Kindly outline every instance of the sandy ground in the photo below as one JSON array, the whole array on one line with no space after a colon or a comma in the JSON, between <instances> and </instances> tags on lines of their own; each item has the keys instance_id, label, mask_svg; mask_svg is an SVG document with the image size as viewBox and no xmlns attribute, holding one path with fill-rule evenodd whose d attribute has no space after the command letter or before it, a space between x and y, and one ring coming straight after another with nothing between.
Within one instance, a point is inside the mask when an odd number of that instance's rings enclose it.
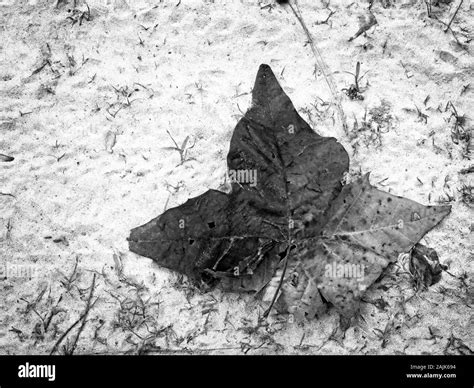
<instances>
[{"instance_id":1,"label":"sandy ground","mask_svg":"<svg viewBox=\"0 0 474 388\"><path fill-rule=\"evenodd\" d=\"M351 132L344 134L330 105L332 98L320 72L314 73L315 60L301 28L290 9L270 2L179 0L158 2L90 1L90 21L85 3L41 1L33 4L23 0L0 6L0 153L15 157L13 162L0 162L0 253L5 277L0 282L0 353L5 354L68 354L218 353L417 354L470 353L474 349L472 303L472 197L467 190L472 186L472 174L462 172L471 165L472 143L467 138L472 128L474 59L472 55L473 5L465 0L451 26L463 48L438 20L428 17L424 1L376 1L371 9L379 24L349 43L367 12L368 2L332 1L328 9L323 1L299 1L300 9L331 71L338 90L351 86L357 61L361 62L363 100L341 98ZM451 203L453 210L446 220L426 236L423 242L436 249L442 262L450 267L440 283L416 295L409 277L396 265L383 281L367 293L360 322L341 335L338 317L333 311L320 320L297 325L275 315L264 325L257 322L264 309L244 295L216 292L200 294L182 277L128 251L127 238L129 230L209 189L225 188L226 157L233 128L249 104L254 77L261 62L269 64L300 113L320 135L337 137L351 155L351 178L371 170L371 182L383 189L426 204ZM188 160L181 164L179 153L162 149L173 145L167 131L180 143L189 135ZM433 14L447 24L459 1L433 6ZM455 121L451 100L462 126L454 140Z\"/></svg>"}]
</instances>

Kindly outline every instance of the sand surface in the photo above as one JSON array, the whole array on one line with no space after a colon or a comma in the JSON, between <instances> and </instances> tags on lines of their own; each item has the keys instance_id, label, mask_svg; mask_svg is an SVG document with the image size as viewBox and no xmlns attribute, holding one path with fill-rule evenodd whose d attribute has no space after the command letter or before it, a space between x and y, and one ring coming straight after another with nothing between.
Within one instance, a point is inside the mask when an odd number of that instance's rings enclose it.
<instances>
[{"instance_id":1,"label":"sand surface","mask_svg":"<svg viewBox=\"0 0 474 388\"><path fill-rule=\"evenodd\" d=\"M302 29L290 9L271 2L184 0L183 1L89 1L90 19L84 1L46 2L11 1L0 4L0 153L15 157L13 162L0 162L0 255L7 278L0 281L0 354L84 354L203 353L270 354L281 353L348 354L461 354L474 350L472 303L472 218L472 174L461 172L472 165L472 120L474 63L472 41L474 4L465 0L451 26L459 43L440 21L429 17L424 1L376 1L371 9L379 24L349 43L367 14L368 2L331 1L328 9L325 1L298 1L301 11L339 91L352 85L356 62L361 62L363 100L352 100L342 92L342 104L351 132L345 134L338 121L331 94L320 71L314 72L315 60ZM453 212L422 241L437 251L441 262L449 266L440 283L416 295L409 277L396 265L382 282L368 291L362 309L363 320L341 335L337 313L303 324L288 323L284 317L272 316L266 324L257 324L264 309L245 295L197 292L186 279L128 251L129 230L207 190L225 189L226 157L233 128L248 106L255 76L260 63L269 63L300 114L320 135L337 137L351 155L350 180L371 170L371 182L379 188L427 204L451 203ZM458 0L432 8L433 15L447 23L455 11ZM179 144L189 135L187 160L182 164L179 153L162 148L173 146L167 130ZM463 124L453 142L455 122L451 101ZM77 323L90 302L87 318Z\"/></svg>"}]
</instances>

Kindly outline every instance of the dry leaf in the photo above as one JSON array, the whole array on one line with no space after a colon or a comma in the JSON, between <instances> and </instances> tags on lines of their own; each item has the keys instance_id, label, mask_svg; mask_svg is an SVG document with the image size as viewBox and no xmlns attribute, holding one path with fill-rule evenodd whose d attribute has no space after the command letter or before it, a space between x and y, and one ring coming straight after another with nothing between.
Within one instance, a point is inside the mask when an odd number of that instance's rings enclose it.
<instances>
[{"instance_id":1,"label":"dry leaf","mask_svg":"<svg viewBox=\"0 0 474 388\"><path fill-rule=\"evenodd\" d=\"M283 311L310 318L325 311L330 301L345 318L357 313L360 299L366 290L381 274L384 268L402 252L407 252L432 228L450 212L450 206L429 207L379 190L370 184L368 174L358 181L342 186L341 181L349 166L348 154L334 138L322 137L315 133L296 111L291 101L281 88L269 66L260 65L253 91L252 106L238 123L233 134L227 159L229 174L236 176L229 194L211 190L163 213L146 224L132 230L129 239L129 250L154 260L160 265L186 274L198 283L211 287L218 285L225 290L254 292Z\"/></svg>"}]
</instances>

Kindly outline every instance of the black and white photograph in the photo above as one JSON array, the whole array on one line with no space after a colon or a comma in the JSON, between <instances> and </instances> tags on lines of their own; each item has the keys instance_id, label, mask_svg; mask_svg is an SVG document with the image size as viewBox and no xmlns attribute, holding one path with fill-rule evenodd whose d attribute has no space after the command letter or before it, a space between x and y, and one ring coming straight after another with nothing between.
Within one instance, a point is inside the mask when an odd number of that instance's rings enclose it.
<instances>
[{"instance_id":1,"label":"black and white photograph","mask_svg":"<svg viewBox=\"0 0 474 388\"><path fill-rule=\"evenodd\" d=\"M0 357L41 355L43 364L68 356L376 356L454 356L431 368L425 360L401 372L405 380L442 380L446 387L456 385L456 360L471 360L474 350L473 279L473 212L474 2L463 0L0 0ZM12 372L20 379L54 381L53 361L47 368L25 362Z\"/></svg>"}]
</instances>

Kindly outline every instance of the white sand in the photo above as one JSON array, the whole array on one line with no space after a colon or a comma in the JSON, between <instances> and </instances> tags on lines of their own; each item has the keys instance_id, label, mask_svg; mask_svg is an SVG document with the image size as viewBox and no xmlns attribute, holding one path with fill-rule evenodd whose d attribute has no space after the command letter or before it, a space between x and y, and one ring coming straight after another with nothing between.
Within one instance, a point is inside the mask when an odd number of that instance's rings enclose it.
<instances>
[{"instance_id":1,"label":"white sand","mask_svg":"<svg viewBox=\"0 0 474 388\"><path fill-rule=\"evenodd\" d=\"M393 122L380 147L361 145L354 156L350 139L331 118L333 109L319 119L313 104L320 98L331 102L331 96L321 74L313 75L315 61L302 30L288 7L261 8L257 1L218 1L177 0L127 6L125 2L90 2L93 20L72 25L71 3L55 9L53 2L40 1L34 6L23 0L0 8L0 153L16 157L12 163L0 163L0 192L16 196L0 196L0 255L7 265L23 264L36 271L31 278L11 276L0 282L0 354L49 353L62 333L77 320L85 307L94 271L97 277L94 298L98 297L73 353L180 352L357 354L362 353L457 353L460 343L474 349L472 309L465 304L472 301L472 209L462 202L458 188L472 184L472 176L458 172L472 163L451 140L452 121L444 107L451 100L460 114L467 114L466 128L472 128L473 88L462 89L473 80L472 44L462 51L439 22L428 18L422 1L404 1L402 6L383 8L378 0L372 9L379 25L350 43L348 39L358 30L358 16L366 14L367 2L331 1L331 9L336 11L327 24L317 24L330 14L320 1L300 1L300 8L332 72L338 91L350 85L355 65L360 60L362 73L369 70L361 85L369 84L362 102L342 98L349 125L385 100L390 103ZM344 339L332 334L339 322L335 313L303 325L279 323L280 317L272 317L270 326L256 328L257 318L264 310L244 296L215 292L199 295L184 279L127 250L128 231L163 212L169 198L168 209L224 183L227 150L234 126L249 104L254 78L260 63L269 63L302 116L322 135L336 137L350 153L352 176L371 170L371 182L383 189L426 204L436 204L440 197L453 196L453 210L446 220L427 235L423 242L436 249L442 261L456 277L467 271L466 287L445 272L440 283L402 305L400 299L414 294L408 279L399 274L389 291L370 290L367 300L382 298L388 303L384 310L365 303L362 312L366 322L348 330ZM472 5L466 1L452 25L462 42L473 30ZM191 160L179 166L179 153L160 149L173 145L166 130L180 143L189 135L194 148L188 150ZM75 341L78 325L60 345L59 353L67 352ZM448 21L458 3L437 10L441 20ZM63 280L72 273L77 256L79 264L69 292ZM119 276L114 254L122 259L123 275ZM418 119L415 106L428 116L426 124ZM43 323L52 311L55 312L45 333ZM48 57L51 64L32 76ZM78 9L85 10L84 2L78 1ZM47 290L34 305L41 290Z\"/></svg>"}]
</instances>

